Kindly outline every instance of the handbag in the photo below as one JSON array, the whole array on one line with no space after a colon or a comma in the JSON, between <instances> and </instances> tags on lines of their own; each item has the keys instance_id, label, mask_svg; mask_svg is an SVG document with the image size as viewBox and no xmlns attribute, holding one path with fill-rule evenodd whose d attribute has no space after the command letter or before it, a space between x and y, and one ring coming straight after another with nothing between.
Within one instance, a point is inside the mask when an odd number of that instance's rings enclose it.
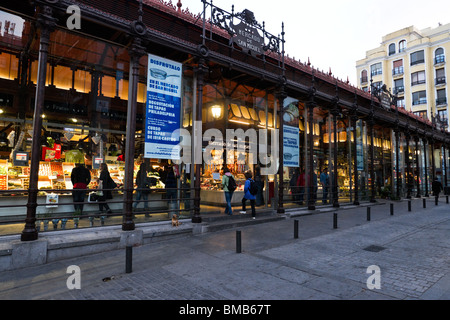
<instances>
[{"instance_id":1,"label":"handbag","mask_svg":"<svg viewBox=\"0 0 450 320\"><path fill-rule=\"evenodd\" d=\"M90 194L89 192L88 198L88 202L97 202L99 197L96 192L91 192Z\"/></svg>"}]
</instances>

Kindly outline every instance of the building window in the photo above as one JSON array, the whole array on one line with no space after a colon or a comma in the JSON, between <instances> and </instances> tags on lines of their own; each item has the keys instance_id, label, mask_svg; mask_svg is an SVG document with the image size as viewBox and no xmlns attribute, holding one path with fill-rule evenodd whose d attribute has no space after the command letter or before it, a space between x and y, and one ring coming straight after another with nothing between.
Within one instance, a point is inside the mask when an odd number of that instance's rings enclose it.
<instances>
[{"instance_id":1,"label":"building window","mask_svg":"<svg viewBox=\"0 0 450 320\"><path fill-rule=\"evenodd\" d=\"M420 71L411 74L411 85L414 85L423 84L426 82L425 77L425 71Z\"/></svg>"},{"instance_id":2,"label":"building window","mask_svg":"<svg viewBox=\"0 0 450 320\"><path fill-rule=\"evenodd\" d=\"M403 60L401 59L393 62L393 75L402 75L404 72L403 64Z\"/></svg>"},{"instance_id":3,"label":"building window","mask_svg":"<svg viewBox=\"0 0 450 320\"><path fill-rule=\"evenodd\" d=\"M441 69L437 69L436 71L436 75L435 84L438 85L445 84L446 82L445 70L443 68Z\"/></svg>"},{"instance_id":4,"label":"building window","mask_svg":"<svg viewBox=\"0 0 450 320\"><path fill-rule=\"evenodd\" d=\"M401 40L399 43L399 53L404 52L406 49L406 40Z\"/></svg>"},{"instance_id":5,"label":"building window","mask_svg":"<svg viewBox=\"0 0 450 320\"><path fill-rule=\"evenodd\" d=\"M382 74L382 64L381 62L379 63L373 64L371 67L371 76L379 75Z\"/></svg>"},{"instance_id":6,"label":"building window","mask_svg":"<svg viewBox=\"0 0 450 320\"><path fill-rule=\"evenodd\" d=\"M425 90L421 91L415 92L412 94L413 105L427 104L426 92Z\"/></svg>"},{"instance_id":7,"label":"building window","mask_svg":"<svg viewBox=\"0 0 450 320\"><path fill-rule=\"evenodd\" d=\"M389 56L394 55L396 52L395 43L393 43L389 45Z\"/></svg>"},{"instance_id":8,"label":"building window","mask_svg":"<svg viewBox=\"0 0 450 320\"><path fill-rule=\"evenodd\" d=\"M368 74L367 70L363 70L361 73L361 84L369 82L368 81Z\"/></svg>"},{"instance_id":9,"label":"building window","mask_svg":"<svg viewBox=\"0 0 450 320\"><path fill-rule=\"evenodd\" d=\"M422 119L427 120L427 111L418 111L413 113L418 116L424 118Z\"/></svg>"},{"instance_id":10,"label":"building window","mask_svg":"<svg viewBox=\"0 0 450 320\"><path fill-rule=\"evenodd\" d=\"M445 57L443 48L438 48L435 52L435 64L445 63Z\"/></svg>"},{"instance_id":11,"label":"building window","mask_svg":"<svg viewBox=\"0 0 450 320\"><path fill-rule=\"evenodd\" d=\"M440 121L443 122L447 123L448 121L448 119L447 110L438 110L438 114L437 115Z\"/></svg>"},{"instance_id":12,"label":"building window","mask_svg":"<svg viewBox=\"0 0 450 320\"><path fill-rule=\"evenodd\" d=\"M436 101L436 105L443 105L447 104L446 91L445 89L439 89L441 90L437 90Z\"/></svg>"},{"instance_id":13,"label":"building window","mask_svg":"<svg viewBox=\"0 0 450 320\"><path fill-rule=\"evenodd\" d=\"M394 81L394 94L403 94L404 92L404 83L403 78L395 80Z\"/></svg>"},{"instance_id":14,"label":"building window","mask_svg":"<svg viewBox=\"0 0 450 320\"><path fill-rule=\"evenodd\" d=\"M402 108L405 109L405 100L402 96L402 98L398 98L397 101L397 106L398 108Z\"/></svg>"},{"instance_id":15,"label":"building window","mask_svg":"<svg viewBox=\"0 0 450 320\"><path fill-rule=\"evenodd\" d=\"M425 62L424 57L424 50L420 50L422 51L418 51L411 54L411 66L414 65L418 64L423 63Z\"/></svg>"},{"instance_id":16,"label":"building window","mask_svg":"<svg viewBox=\"0 0 450 320\"><path fill-rule=\"evenodd\" d=\"M373 82L373 86L374 88L379 90L379 88L380 90L383 84L382 81L377 81L379 82Z\"/></svg>"}]
</instances>

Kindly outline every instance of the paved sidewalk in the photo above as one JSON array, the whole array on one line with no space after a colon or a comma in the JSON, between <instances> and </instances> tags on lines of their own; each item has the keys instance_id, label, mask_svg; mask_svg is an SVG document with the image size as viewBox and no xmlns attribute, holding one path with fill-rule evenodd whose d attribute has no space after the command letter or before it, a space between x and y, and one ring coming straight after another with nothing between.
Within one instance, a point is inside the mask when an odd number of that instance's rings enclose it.
<instances>
[{"instance_id":1,"label":"paved sidewalk","mask_svg":"<svg viewBox=\"0 0 450 320\"><path fill-rule=\"evenodd\" d=\"M412 212L407 210L407 201L394 202L394 215L390 216L389 203L371 206L371 221L367 221L366 206L338 210L338 229L333 229L333 211L309 214L300 210L295 218L240 228L242 236L242 253L236 253L236 228L198 235L191 235L133 248L133 271L125 274L125 250L119 250L40 265L35 267L1 272L0 277L0 299L34 299L81 300L88 299L111 300L126 299L185 300L330 300L348 299L365 300L433 299L450 300L450 206L442 197L438 206L434 206L434 200L430 198L427 202L427 209L422 209L422 199L412 199ZM66 272L70 265L78 265L81 271L81 289L68 290L67 279L72 275ZM379 267L380 289L369 289L367 283L369 277L376 276L373 272L367 273L367 268L374 265ZM294 219L299 220L299 239L294 239Z\"/></svg>"}]
</instances>

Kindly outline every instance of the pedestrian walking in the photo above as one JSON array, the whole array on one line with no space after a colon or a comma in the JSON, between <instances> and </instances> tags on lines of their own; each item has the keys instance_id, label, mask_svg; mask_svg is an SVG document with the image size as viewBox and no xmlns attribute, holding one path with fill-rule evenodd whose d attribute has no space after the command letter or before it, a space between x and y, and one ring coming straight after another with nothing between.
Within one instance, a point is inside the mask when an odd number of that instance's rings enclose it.
<instances>
[{"instance_id":1,"label":"pedestrian walking","mask_svg":"<svg viewBox=\"0 0 450 320\"><path fill-rule=\"evenodd\" d=\"M255 175L254 180L258 189L258 191L256 195L255 204L257 206L265 205L264 204L264 198L263 194L264 186L264 180L261 174L261 171L259 166L256 166L255 169Z\"/></svg>"},{"instance_id":2,"label":"pedestrian walking","mask_svg":"<svg viewBox=\"0 0 450 320\"><path fill-rule=\"evenodd\" d=\"M327 170L327 168L324 168L320 174L320 182L322 186L322 203L325 204L327 203L328 190L329 184L329 176Z\"/></svg>"},{"instance_id":3,"label":"pedestrian walking","mask_svg":"<svg viewBox=\"0 0 450 320\"><path fill-rule=\"evenodd\" d=\"M169 201L169 202L173 202L176 198L176 193L177 181L172 167L171 166L168 170L167 176L165 181L166 197Z\"/></svg>"},{"instance_id":4,"label":"pedestrian walking","mask_svg":"<svg viewBox=\"0 0 450 320\"><path fill-rule=\"evenodd\" d=\"M100 169L99 184L98 189L102 190L100 194L98 199L99 207L100 212L103 213L103 209L106 209L106 213L112 213L112 212L109 206L105 201L109 199L113 199L112 193L111 189L113 189L117 186L110 176L107 164L102 162L100 165ZM108 189L104 191L103 189Z\"/></svg>"},{"instance_id":5,"label":"pedestrian walking","mask_svg":"<svg viewBox=\"0 0 450 320\"><path fill-rule=\"evenodd\" d=\"M223 170L222 184L225 195L226 204L225 213L226 214L231 215L233 214L231 204L232 197L235 189L236 189L236 184L234 180L234 177L229 170L227 166L225 166Z\"/></svg>"},{"instance_id":6,"label":"pedestrian walking","mask_svg":"<svg viewBox=\"0 0 450 320\"><path fill-rule=\"evenodd\" d=\"M433 194L435 197L439 197L439 193L443 190L443 188L442 184L436 177L432 183L432 188Z\"/></svg>"},{"instance_id":7,"label":"pedestrian walking","mask_svg":"<svg viewBox=\"0 0 450 320\"><path fill-rule=\"evenodd\" d=\"M245 214L246 212L246 200L250 200L251 207L252 213L252 218L254 219L256 218L255 205L255 195L257 191L255 183L253 179L252 178L252 171L248 171L244 174L246 179L244 187L244 196L242 200L242 211L239 213Z\"/></svg>"},{"instance_id":8,"label":"pedestrian walking","mask_svg":"<svg viewBox=\"0 0 450 320\"><path fill-rule=\"evenodd\" d=\"M145 200L143 205L145 211L148 210L148 195L150 192L150 180L148 176L147 175L147 167L145 163L141 163L140 167L137 173L135 182L136 182L137 189L136 194L136 202L134 202L133 207L135 210L139 204L139 202L138 201L142 199Z\"/></svg>"},{"instance_id":9,"label":"pedestrian walking","mask_svg":"<svg viewBox=\"0 0 450 320\"><path fill-rule=\"evenodd\" d=\"M83 163L77 163L73 169L71 173L71 181L73 186L73 190L72 192L75 212L82 214L84 205L83 202L85 201L86 191L87 187L91 180L91 175L89 170L85 167Z\"/></svg>"}]
</instances>

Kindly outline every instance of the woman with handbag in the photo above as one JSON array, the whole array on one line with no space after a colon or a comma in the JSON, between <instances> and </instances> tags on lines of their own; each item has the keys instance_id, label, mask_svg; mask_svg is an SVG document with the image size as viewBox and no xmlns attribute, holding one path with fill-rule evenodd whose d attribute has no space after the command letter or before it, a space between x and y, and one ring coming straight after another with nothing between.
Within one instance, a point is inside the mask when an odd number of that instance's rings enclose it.
<instances>
[{"instance_id":1,"label":"woman with handbag","mask_svg":"<svg viewBox=\"0 0 450 320\"><path fill-rule=\"evenodd\" d=\"M100 166L100 172L98 190L99 188L99 199L98 197L99 209L101 213L103 213L103 209L106 209L106 213L108 214L112 213L112 212L109 206L106 202L107 199L113 199L111 190L102 190L105 189L113 189L116 187L111 184L112 179L108 170L107 164L105 163L101 163Z\"/></svg>"}]
</instances>

